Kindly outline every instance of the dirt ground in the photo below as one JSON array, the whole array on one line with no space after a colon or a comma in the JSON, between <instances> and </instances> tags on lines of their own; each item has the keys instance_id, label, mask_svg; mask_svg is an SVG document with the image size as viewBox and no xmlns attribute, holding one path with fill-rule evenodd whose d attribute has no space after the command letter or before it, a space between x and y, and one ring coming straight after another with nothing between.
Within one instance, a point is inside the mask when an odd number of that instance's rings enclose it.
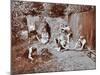
<instances>
[{"instance_id":1,"label":"dirt ground","mask_svg":"<svg viewBox=\"0 0 100 75\"><path fill-rule=\"evenodd\" d=\"M29 60L24 54L26 50L28 45L24 45L26 44L24 43L23 42L24 46L23 44L21 48L20 46L22 45L19 46L20 48L17 47L17 49L15 49L16 47L12 50L12 73L15 74L20 74L35 73L48 72L52 72L67 71L85 70L95 69L96 65L96 63L85 54L81 51L72 51L68 50L70 51L59 52L54 48L49 45L41 45L41 43L37 42L34 43L36 44L32 44L34 48L35 47L38 46L38 54L34 60L32 61ZM42 47L43 48L48 48L50 53L52 53L52 55L48 55L50 56L46 58L40 55Z\"/></svg>"}]
</instances>

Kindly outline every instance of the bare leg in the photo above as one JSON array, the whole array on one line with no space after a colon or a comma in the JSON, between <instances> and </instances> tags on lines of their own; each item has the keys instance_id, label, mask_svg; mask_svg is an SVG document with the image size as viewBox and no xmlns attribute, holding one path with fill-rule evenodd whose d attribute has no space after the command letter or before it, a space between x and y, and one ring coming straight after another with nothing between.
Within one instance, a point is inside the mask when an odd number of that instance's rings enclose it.
<instances>
[{"instance_id":1,"label":"bare leg","mask_svg":"<svg viewBox=\"0 0 100 75\"><path fill-rule=\"evenodd\" d=\"M30 60L33 60L32 55L31 57L32 52L32 48L33 47L29 48L29 52L28 57Z\"/></svg>"}]
</instances>

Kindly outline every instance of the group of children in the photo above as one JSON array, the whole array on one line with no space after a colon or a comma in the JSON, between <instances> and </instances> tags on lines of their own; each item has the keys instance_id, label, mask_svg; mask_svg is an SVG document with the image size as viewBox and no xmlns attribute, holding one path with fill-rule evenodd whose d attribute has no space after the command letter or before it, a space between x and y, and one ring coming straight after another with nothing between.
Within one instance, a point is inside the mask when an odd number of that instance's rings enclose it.
<instances>
[{"instance_id":1,"label":"group of children","mask_svg":"<svg viewBox=\"0 0 100 75\"><path fill-rule=\"evenodd\" d=\"M45 24L44 25L42 28L41 26L42 30L41 28L41 33L38 33L34 22L30 21L33 19L32 16L29 15L27 18L28 34L29 41L32 41L30 40L32 37L32 40L34 35L34 39L35 38L40 42L45 45L50 41L51 35L51 29L49 25L46 21L47 20L44 20L43 16L39 16L40 20L41 18L41 23ZM58 37L55 38L56 43L57 47L57 51L69 50L70 48L69 47L70 39L73 38L73 34L72 30L70 26L63 26L65 27L61 27L60 31L61 29L61 31ZM72 49L76 49L78 46L78 50L83 50L87 42L86 41L85 37L84 36L80 36L80 38L78 39L76 44L74 48ZM32 59L31 55L32 51L32 50L31 46L28 50L29 50L29 54L27 55L29 55L29 59Z\"/></svg>"}]
</instances>

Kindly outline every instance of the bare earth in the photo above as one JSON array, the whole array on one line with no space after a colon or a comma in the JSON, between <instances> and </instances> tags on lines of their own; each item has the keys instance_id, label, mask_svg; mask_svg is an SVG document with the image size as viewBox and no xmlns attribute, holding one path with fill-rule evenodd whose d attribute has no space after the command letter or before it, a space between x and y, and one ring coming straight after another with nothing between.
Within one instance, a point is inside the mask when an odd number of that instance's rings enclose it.
<instances>
[{"instance_id":1,"label":"bare earth","mask_svg":"<svg viewBox=\"0 0 100 75\"><path fill-rule=\"evenodd\" d=\"M21 74L26 73L36 73L47 72L51 72L66 71L71 71L82 70L86 70L95 69L96 65L96 63L92 60L85 54L81 51L70 51L70 50L68 51L60 52L53 48L55 47L51 45L51 46L47 44L48 45L44 45L38 42L34 42L36 43L32 44L32 46L38 48L38 54L42 53L41 52L41 49L44 48L48 48L51 53L53 54L52 58L46 61L42 60L42 57L40 56L38 56L32 63L29 59L22 56L25 51L25 47L22 49L24 50L16 49L16 52L14 48L13 55L12 59L13 57L12 63L13 61L12 66L13 64L12 68L12 72L15 73Z\"/></svg>"}]
</instances>

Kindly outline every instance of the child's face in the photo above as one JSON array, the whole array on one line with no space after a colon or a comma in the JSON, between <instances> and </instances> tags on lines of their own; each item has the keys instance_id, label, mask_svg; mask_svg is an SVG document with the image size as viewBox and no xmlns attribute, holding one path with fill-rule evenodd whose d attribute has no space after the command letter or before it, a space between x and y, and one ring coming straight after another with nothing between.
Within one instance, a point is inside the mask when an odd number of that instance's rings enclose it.
<instances>
[{"instance_id":1,"label":"child's face","mask_svg":"<svg viewBox=\"0 0 100 75\"><path fill-rule=\"evenodd\" d=\"M65 33L65 30L61 29L61 33Z\"/></svg>"},{"instance_id":2,"label":"child's face","mask_svg":"<svg viewBox=\"0 0 100 75\"><path fill-rule=\"evenodd\" d=\"M46 28L42 28L44 29L41 31L46 32Z\"/></svg>"}]
</instances>

